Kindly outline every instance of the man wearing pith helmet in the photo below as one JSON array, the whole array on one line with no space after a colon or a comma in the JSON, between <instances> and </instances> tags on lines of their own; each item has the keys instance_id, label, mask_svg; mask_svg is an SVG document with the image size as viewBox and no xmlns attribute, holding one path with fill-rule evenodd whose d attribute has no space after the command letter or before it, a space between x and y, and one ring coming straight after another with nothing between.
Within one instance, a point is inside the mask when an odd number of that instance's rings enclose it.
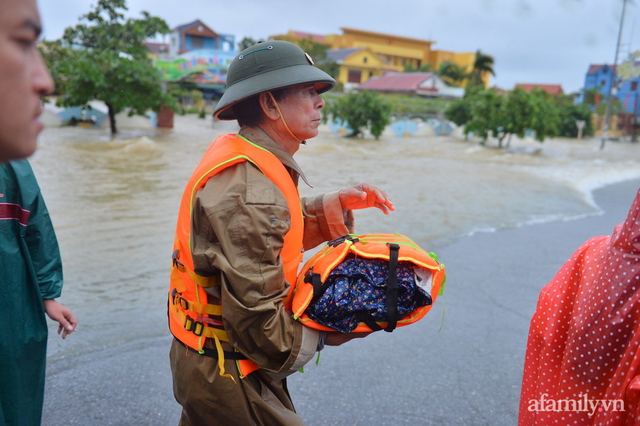
<instances>
[{"instance_id":1,"label":"man wearing pith helmet","mask_svg":"<svg viewBox=\"0 0 640 426\"><path fill-rule=\"evenodd\" d=\"M317 136L324 101L319 95L335 87L335 80L313 65L313 59L297 46L286 41L266 41L247 48L234 58L228 70L227 87L213 115L219 120L237 120L240 126L239 133L220 136L212 143L187 184L180 207L173 254L168 314L171 332L175 336L170 353L175 398L183 406L180 425L302 425L302 420L296 413L286 386L286 377L296 372L326 345L339 345L354 337L334 333L328 334L305 327L291 316L289 290L295 281L303 251L353 231L353 209L376 207L388 214L394 207L385 192L367 183L312 198L299 198L297 187L300 178L306 182L306 178L293 156L306 141Z\"/></svg>"}]
</instances>

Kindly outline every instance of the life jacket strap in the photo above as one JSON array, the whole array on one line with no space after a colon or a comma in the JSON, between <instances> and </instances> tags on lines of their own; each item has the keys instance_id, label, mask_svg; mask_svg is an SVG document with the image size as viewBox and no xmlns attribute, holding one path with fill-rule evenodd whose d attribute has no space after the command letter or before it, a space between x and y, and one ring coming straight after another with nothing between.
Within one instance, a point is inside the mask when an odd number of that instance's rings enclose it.
<instances>
[{"instance_id":1,"label":"life jacket strap","mask_svg":"<svg viewBox=\"0 0 640 426\"><path fill-rule=\"evenodd\" d=\"M217 350L210 348L205 347L200 351L196 351L194 348L193 351L197 354L216 359L218 359L219 355ZM230 360L244 360L249 359L239 352L235 351L223 351L225 359ZM181 341L178 339L176 339L183 347L191 349Z\"/></svg>"},{"instance_id":2,"label":"life jacket strap","mask_svg":"<svg viewBox=\"0 0 640 426\"><path fill-rule=\"evenodd\" d=\"M397 271L399 252L400 245L393 243L388 243L390 251L389 270L387 286L386 301L388 321L385 331L391 332L397 327L398 313L398 298L397 275Z\"/></svg>"},{"instance_id":3,"label":"life jacket strap","mask_svg":"<svg viewBox=\"0 0 640 426\"><path fill-rule=\"evenodd\" d=\"M178 306L184 310L188 310L200 314L204 314L218 316L222 316L222 305L204 304L193 301L188 300L183 297L181 293L174 288L171 295L172 304L174 305L174 309L178 309Z\"/></svg>"},{"instance_id":4,"label":"life jacket strap","mask_svg":"<svg viewBox=\"0 0 640 426\"><path fill-rule=\"evenodd\" d=\"M221 284L218 276L202 276L197 274L193 271L188 268L182 263L179 260L179 250L175 250L172 255L172 267L177 270L181 272L186 273L190 279L198 285L202 287L213 287L220 286ZM178 274L172 274L172 278L180 275Z\"/></svg>"},{"instance_id":5,"label":"life jacket strap","mask_svg":"<svg viewBox=\"0 0 640 426\"><path fill-rule=\"evenodd\" d=\"M308 272L305 278L304 282L309 283L313 286L313 296L311 300L310 304L313 304L319 300L326 291L331 284L331 280L328 280L323 284L321 280L321 275L313 272L313 267L311 267Z\"/></svg>"}]
</instances>

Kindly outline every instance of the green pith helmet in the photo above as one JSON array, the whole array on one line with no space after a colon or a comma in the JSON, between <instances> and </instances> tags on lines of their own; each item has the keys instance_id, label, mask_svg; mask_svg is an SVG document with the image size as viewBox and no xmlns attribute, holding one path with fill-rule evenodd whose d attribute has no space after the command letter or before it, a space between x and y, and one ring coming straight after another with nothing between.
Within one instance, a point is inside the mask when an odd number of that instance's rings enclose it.
<instances>
[{"instance_id":1,"label":"green pith helmet","mask_svg":"<svg viewBox=\"0 0 640 426\"><path fill-rule=\"evenodd\" d=\"M235 104L258 94L291 86L306 83L317 83L316 90L320 93L326 92L334 87L336 83L334 79L323 71L315 67L310 57L298 46L289 42L277 40L271 40L264 42L259 42L241 52L233 60L228 68L226 90L219 102L214 112L214 117L220 120L232 120L236 118L231 107Z\"/></svg>"}]
</instances>

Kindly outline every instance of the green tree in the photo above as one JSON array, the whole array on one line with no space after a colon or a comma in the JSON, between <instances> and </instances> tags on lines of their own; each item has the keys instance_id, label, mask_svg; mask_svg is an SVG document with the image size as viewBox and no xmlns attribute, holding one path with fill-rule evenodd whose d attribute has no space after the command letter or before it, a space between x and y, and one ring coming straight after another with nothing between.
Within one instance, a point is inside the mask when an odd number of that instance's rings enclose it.
<instances>
[{"instance_id":1,"label":"green tree","mask_svg":"<svg viewBox=\"0 0 640 426\"><path fill-rule=\"evenodd\" d=\"M459 99L454 102L446 109L445 113L445 117L459 126L463 126L467 124L472 118L471 113L471 100L464 98L463 99ZM468 139L468 132L465 127L465 138Z\"/></svg>"},{"instance_id":2,"label":"green tree","mask_svg":"<svg viewBox=\"0 0 640 426\"><path fill-rule=\"evenodd\" d=\"M535 132L535 139L542 142L548 137L553 137L558 135L559 116L559 112L555 104L547 99L547 94L543 89L536 88L532 93L532 98L535 110L534 111L530 128Z\"/></svg>"},{"instance_id":3,"label":"green tree","mask_svg":"<svg viewBox=\"0 0 640 426\"><path fill-rule=\"evenodd\" d=\"M66 71L66 63L73 54L73 50L68 47L64 46L60 40L50 41L44 40L38 47L45 63L51 74L55 84L55 95L60 95L65 92L65 90L67 79L64 74Z\"/></svg>"},{"instance_id":4,"label":"green tree","mask_svg":"<svg viewBox=\"0 0 640 426\"><path fill-rule=\"evenodd\" d=\"M64 81L64 91L58 100L59 105L71 106L84 105L94 99L103 101L107 106L112 134L117 132L115 115L128 108L131 115L143 115L150 109L158 111L164 105L175 108L175 100L163 90L161 73L153 65L147 55L148 49L142 44L146 39L169 32L169 28L165 21L142 11L142 19L124 19L123 11L127 11L126 0L99 0L94 9L80 18L81 23L64 31L63 40L67 45L81 47L70 52L62 64L58 59L54 67Z\"/></svg>"},{"instance_id":5,"label":"green tree","mask_svg":"<svg viewBox=\"0 0 640 426\"><path fill-rule=\"evenodd\" d=\"M450 84L455 86L459 86L468 76L465 68L461 66L454 63L447 62L443 62L437 72L438 76L439 76L446 82Z\"/></svg>"},{"instance_id":6,"label":"green tree","mask_svg":"<svg viewBox=\"0 0 640 426\"><path fill-rule=\"evenodd\" d=\"M504 105L503 118L504 118L503 131L499 140L499 147L501 147L504 137L509 136L507 146L509 146L513 134L523 139L526 129L531 128L536 111L536 103L532 94L523 90L522 88L517 88L510 92Z\"/></svg>"},{"instance_id":7,"label":"green tree","mask_svg":"<svg viewBox=\"0 0 640 426\"><path fill-rule=\"evenodd\" d=\"M433 70L433 64L431 63L426 63L422 64L419 68L416 68L412 63L408 63L410 64L404 66L403 72L408 72L406 73L415 72L432 72Z\"/></svg>"},{"instance_id":8,"label":"green tree","mask_svg":"<svg viewBox=\"0 0 640 426\"><path fill-rule=\"evenodd\" d=\"M482 78L487 72L495 77L495 73L493 68L494 64L494 59L492 56L483 54L479 48L476 53L476 57L474 61L474 65L469 75L469 79L467 83L467 87L476 85L480 85L484 86L484 82L483 82Z\"/></svg>"},{"instance_id":9,"label":"green tree","mask_svg":"<svg viewBox=\"0 0 640 426\"><path fill-rule=\"evenodd\" d=\"M611 97L611 103L610 116L612 117L615 115L625 112L624 108L622 104L618 98L613 95ZM602 96L595 110L598 115L604 116L606 112L606 108L607 100L606 96Z\"/></svg>"},{"instance_id":10,"label":"green tree","mask_svg":"<svg viewBox=\"0 0 640 426\"><path fill-rule=\"evenodd\" d=\"M495 137L499 137L503 131L506 98L492 90L489 89L478 92L469 98L471 105L471 118L466 126L466 131L473 132L481 137L483 142L487 139L490 133Z\"/></svg>"},{"instance_id":11,"label":"green tree","mask_svg":"<svg viewBox=\"0 0 640 426\"><path fill-rule=\"evenodd\" d=\"M601 100L605 97L601 91L601 86L595 86L591 88L583 91L583 104L590 106L595 106ZM598 98L598 102L596 102L596 98Z\"/></svg>"},{"instance_id":12,"label":"green tree","mask_svg":"<svg viewBox=\"0 0 640 426\"><path fill-rule=\"evenodd\" d=\"M352 132L347 136L354 137L360 135L368 127L372 135L377 139L383 132L385 128L390 122L391 105L381 96L376 92L366 91L355 93L351 93L336 99L327 105L323 111L323 121L326 123L330 115L333 119L344 120Z\"/></svg>"},{"instance_id":13,"label":"green tree","mask_svg":"<svg viewBox=\"0 0 640 426\"><path fill-rule=\"evenodd\" d=\"M592 116L593 112L588 105L583 104L577 105L570 104L568 105L559 105L558 108L559 112L558 123L558 136L576 138L578 134L578 129L576 125L576 121L581 120L585 121L585 125L583 131L583 136L593 136Z\"/></svg>"},{"instance_id":14,"label":"green tree","mask_svg":"<svg viewBox=\"0 0 640 426\"><path fill-rule=\"evenodd\" d=\"M239 43L238 41L237 48L239 52L240 52L252 46L257 43L257 41L250 37L244 37Z\"/></svg>"}]
</instances>

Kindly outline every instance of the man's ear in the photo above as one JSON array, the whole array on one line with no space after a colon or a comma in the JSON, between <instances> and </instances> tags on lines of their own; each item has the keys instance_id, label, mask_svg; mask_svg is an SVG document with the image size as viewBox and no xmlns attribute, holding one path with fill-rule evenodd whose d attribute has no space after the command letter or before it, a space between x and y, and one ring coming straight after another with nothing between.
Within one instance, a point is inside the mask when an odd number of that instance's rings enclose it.
<instances>
[{"instance_id":1,"label":"man's ear","mask_svg":"<svg viewBox=\"0 0 640 426\"><path fill-rule=\"evenodd\" d=\"M269 94L269 92L264 92L259 95L259 102L263 112L265 116L274 121L280 119L280 115L276 106L272 98Z\"/></svg>"}]
</instances>

